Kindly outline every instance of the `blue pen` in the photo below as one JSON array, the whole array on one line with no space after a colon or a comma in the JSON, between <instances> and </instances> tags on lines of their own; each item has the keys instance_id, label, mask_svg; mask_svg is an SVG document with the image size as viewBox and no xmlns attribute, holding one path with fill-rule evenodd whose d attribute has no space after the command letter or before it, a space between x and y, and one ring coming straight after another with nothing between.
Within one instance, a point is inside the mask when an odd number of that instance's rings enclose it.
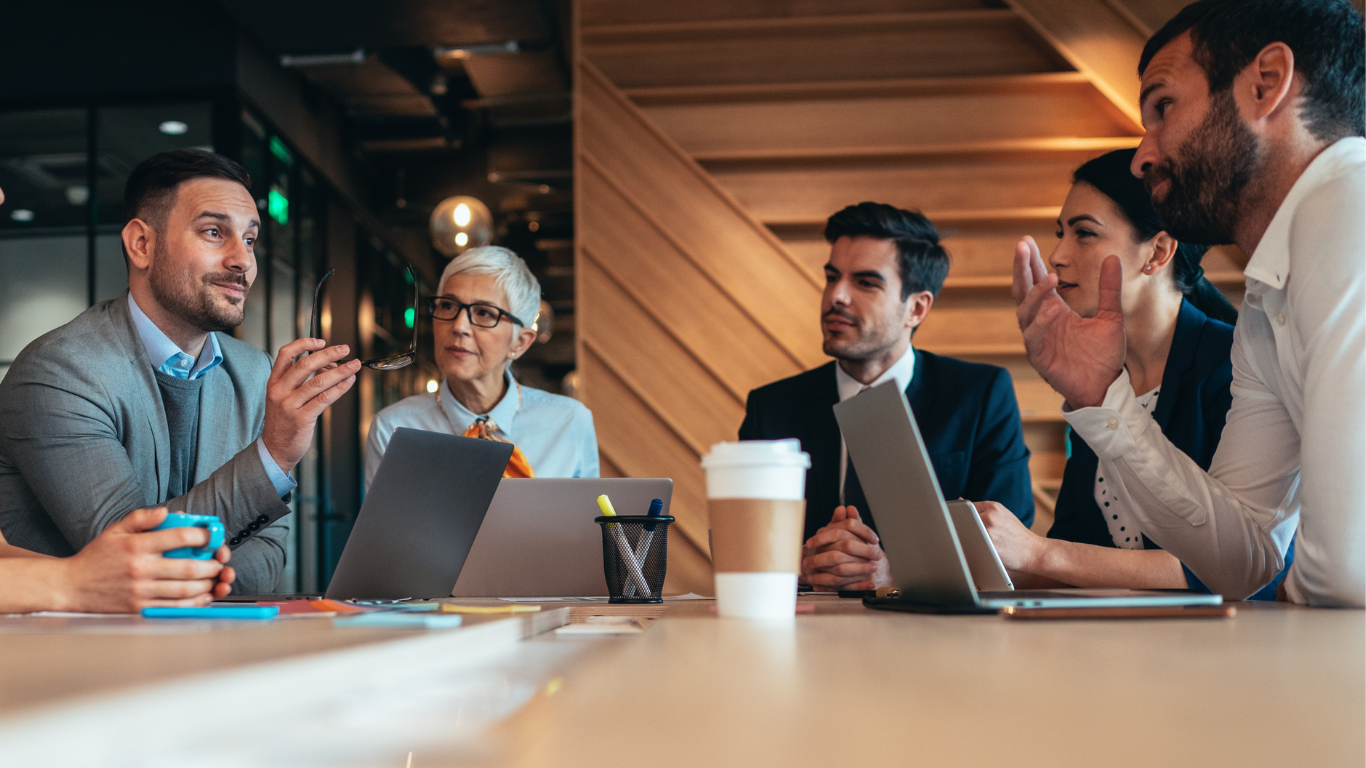
<instances>
[{"instance_id":1,"label":"blue pen","mask_svg":"<svg viewBox=\"0 0 1366 768\"><path fill-rule=\"evenodd\" d=\"M643 568L656 525L652 523L647 523L643 525L644 532L638 543L634 556L635 561ZM650 517L658 517L662 515L663 507L663 500L656 498L651 501L647 514ZM629 598L635 596L636 586L633 582L625 590L624 597Z\"/></svg>"},{"instance_id":2,"label":"blue pen","mask_svg":"<svg viewBox=\"0 0 1366 768\"><path fill-rule=\"evenodd\" d=\"M151 619L236 619L259 620L274 618L279 612L279 606L239 605L237 606L178 607L149 607L141 609L141 617Z\"/></svg>"}]
</instances>

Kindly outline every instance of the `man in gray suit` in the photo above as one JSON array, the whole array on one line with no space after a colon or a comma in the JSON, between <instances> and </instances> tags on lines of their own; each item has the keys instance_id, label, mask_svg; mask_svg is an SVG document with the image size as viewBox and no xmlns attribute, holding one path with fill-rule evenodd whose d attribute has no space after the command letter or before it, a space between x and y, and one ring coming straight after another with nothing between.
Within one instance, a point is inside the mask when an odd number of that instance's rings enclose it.
<instances>
[{"instance_id":1,"label":"man in gray suit","mask_svg":"<svg viewBox=\"0 0 1366 768\"><path fill-rule=\"evenodd\" d=\"M129 272L129 293L95 305L71 322L35 340L22 351L0 385L0 529L12 545L50 555L70 556L136 508L164 505L175 511L218 516L226 524L237 572L236 592L251 594L272 592L285 559L286 529L275 522L290 510L283 501L295 485L288 474L309 448L318 415L353 385L360 361L337 364L350 350L310 338L284 345L273 366L266 353L223 333L242 323L244 303L257 271L253 247L260 225L245 169L227 158L199 150L176 150L152 156L132 170L125 190L123 244Z\"/></svg>"}]
</instances>

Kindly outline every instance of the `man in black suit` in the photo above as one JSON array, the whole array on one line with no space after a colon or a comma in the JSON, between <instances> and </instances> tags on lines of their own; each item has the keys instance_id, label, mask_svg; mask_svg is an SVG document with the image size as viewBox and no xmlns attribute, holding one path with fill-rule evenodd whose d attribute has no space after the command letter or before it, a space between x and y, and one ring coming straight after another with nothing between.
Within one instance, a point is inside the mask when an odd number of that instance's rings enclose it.
<instances>
[{"instance_id":1,"label":"man in black suit","mask_svg":"<svg viewBox=\"0 0 1366 768\"><path fill-rule=\"evenodd\" d=\"M742 440L798 438L813 462L805 485L807 505L802 580L820 589L870 589L891 584L871 515L831 407L868 387L893 379L905 390L945 497L1000 502L1029 526L1033 519L1033 497L1018 407L1009 373L1000 367L966 362L917 350L910 343L915 330L926 318L950 267L935 226L921 214L867 201L841 210L829 219L823 236L831 245L821 309L823 349L835 362L751 391L739 435Z\"/></svg>"}]
</instances>

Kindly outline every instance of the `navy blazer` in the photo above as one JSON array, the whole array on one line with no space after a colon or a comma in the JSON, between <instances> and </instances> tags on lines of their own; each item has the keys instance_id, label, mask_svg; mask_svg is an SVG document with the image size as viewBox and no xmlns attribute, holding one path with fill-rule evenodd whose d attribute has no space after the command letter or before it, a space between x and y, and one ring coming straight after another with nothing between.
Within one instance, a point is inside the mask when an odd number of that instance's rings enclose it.
<instances>
[{"instance_id":1,"label":"navy blazer","mask_svg":"<svg viewBox=\"0 0 1366 768\"><path fill-rule=\"evenodd\" d=\"M1032 523L1034 510L1029 468L1029 452L1025 445L1018 406L1009 372L1000 367L967 362L915 349L914 373L906 394L936 472L941 489L948 499L992 500L1006 505L1028 526ZM740 435L741 440L797 438L813 462L806 479L806 538L829 523L839 499L841 434L832 407L839 402L834 361L818 368L750 391Z\"/></svg>"},{"instance_id":2,"label":"navy blazer","mask_svg":"<svg viewBox=\"0 0 1366 768\"><path fill-rule=\"evenodd\" d=\"M1157 406L1152 415L1169 441L1207 471L1220 440L1230 405L1232 326L1209 317L1183 299L1160 387ZM1051 538L1108 547L1115 546L1094 495L1098 458L1083 440L1069 431L1070 452L1055 510L1055 521L1047 536ZM1284 575L1284 570L1274 582L1250 599L1274 599L1276 586ZM1190 571L1185 569L1188 583L1192 589L1209 592ZM1144 549L1160 548L1144 536ZM1286 562L1287 569L1293 558L1293 543ZM1270 598L1262 595L1269 590Z\"/></svg>"}]
</instances>

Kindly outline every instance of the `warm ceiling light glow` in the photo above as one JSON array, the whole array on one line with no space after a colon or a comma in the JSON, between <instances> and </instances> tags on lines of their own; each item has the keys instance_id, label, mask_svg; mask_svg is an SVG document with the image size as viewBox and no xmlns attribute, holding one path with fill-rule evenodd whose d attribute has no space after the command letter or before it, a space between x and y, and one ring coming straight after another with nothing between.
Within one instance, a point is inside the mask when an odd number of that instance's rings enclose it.
<instances>
[{"instance_id":1,"label":"warm ceiling light glow","mask_svg":"<svg viewBox=\"0 0 1366 768\"><path fill-rule=\"evenodd\" d=\"M464 232L460 232L455 235L455 241L456 245L461 247L465 246L468 242L468 235Z\"/></svg>"},{"instance_id":2,"label":"warm ceiling light glow","mask_svg":"<svg viewBox=\"0 0 1366 768\"><path fill-rule=\"evenodd\" d=\"M453 216L453 220L457 226L464 227L468 225L471 219L471 210L467 204L461 203L455 209ZM465 245L462 241L459 245Z\"/></svg>"},{"instance_id":3,"label":"warm ceiling light glow","mask_svg":"<svg viewBox=\"0 0 1366 768\"><path fill-rule=\"evenodd\" d=\"M426 391L429 393L436 393L439 387L439 382L434 379L430 379L426 384Z\"/></svg>"},{"instance_id":4,"label":"warm ceiling light glow","mask_svg":"<svg viewBox=\"0 0 1366 768\"><path fill-rule=\"evenodd\" d=\"M186 123L178 120L168 120L160 123L158 128L161 133L168 135L183 135L188 131L188 127Z\"/></svg>"}]
</instances>

